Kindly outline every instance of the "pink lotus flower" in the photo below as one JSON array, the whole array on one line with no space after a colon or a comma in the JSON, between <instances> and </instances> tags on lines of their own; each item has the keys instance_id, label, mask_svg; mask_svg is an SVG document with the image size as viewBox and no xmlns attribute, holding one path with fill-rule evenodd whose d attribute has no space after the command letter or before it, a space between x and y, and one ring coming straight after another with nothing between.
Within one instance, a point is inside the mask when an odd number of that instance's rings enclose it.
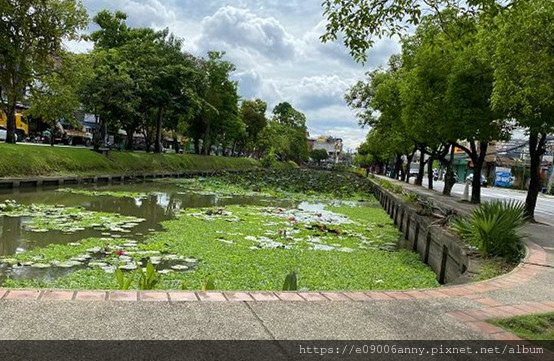
<instances>
[{"instance_id":1,"label":"pink lotus flower","mask_svg":"<svg viewBox=\"0 0 554 361\"><path fill-rule=\"evenodd\" d=\"M120 256L125 255L125 252L121 250L117 250L119 251L116 251L116 254Z\"/></svg>"}]
</instances>

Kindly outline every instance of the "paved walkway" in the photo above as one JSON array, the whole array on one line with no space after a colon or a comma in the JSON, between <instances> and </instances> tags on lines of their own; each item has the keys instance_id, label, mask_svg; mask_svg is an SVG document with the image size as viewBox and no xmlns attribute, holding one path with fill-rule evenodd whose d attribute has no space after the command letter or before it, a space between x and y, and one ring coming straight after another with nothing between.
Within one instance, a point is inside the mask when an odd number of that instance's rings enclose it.
<instances>
[{"instance_id":1,"label":"paved walkway","mask_svg":"<svg viewBox=\"0 0 554 361\"><path fill-rule=\"evenodd\" d=\"M427 290L381 292L285 292L275 293L253 292L94 292L42 290L0 290L0 339L271 339L365 339L374 340L431 339L454 340L487 339L514 339L515 336L486 323L486 319L554 311L554 239L552 226L532 225L528 227L527 243L530 252L525 262L508 275L480 283ZM409 187L463 210L472 205L458 203L456 199L447 199L415 186Z\"/></svg>"}]
</instances>

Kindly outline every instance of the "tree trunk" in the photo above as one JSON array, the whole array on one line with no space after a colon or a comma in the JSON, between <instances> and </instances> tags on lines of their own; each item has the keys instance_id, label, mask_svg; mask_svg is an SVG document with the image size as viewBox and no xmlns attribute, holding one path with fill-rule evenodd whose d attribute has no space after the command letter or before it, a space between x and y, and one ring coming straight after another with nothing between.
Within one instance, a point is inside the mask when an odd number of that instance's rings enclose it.
<instances>
[{"instance_id":1,"label":"tree trunk","mask_svg":"<svg viewBox=\"0 0 554 361\"><path fill-rule=\"evenodd\" d=\"M432 153L429 158L427 162L428 170L428 189L433 190L433 180L434 182L433 175L433 171L434 153Z\"/></svg>"},{"instance_id":2,"label":"tree trunk","mask_svg":"<svg viewBox=\"0 0 554 361\"><path fill-rule=\"evenodd\" d=\"M545 152L546 134L540 134L537 132L532 132L529 139L530 161L530 182L525 205L527 216L534 221L534 216L538 195L541 189L540 168L543 156Z\"/></svg>"},{"instance_id":3,"label":"tree trunk","mask_svg":"<svg viewBox=\"0 0 554 361\"><path fill-rule=\"evenodd\" d=\"M474 142L472 142L471 146L474 153L473 161L474 163L474 167L472 187L471 203L479 204L481 201L481 174L487 151L488 143L480 143L480 147L478 155Z\"/></svg>"},{"instance_id":4,"label":"tree trunk","mask_svg":"<svg viewBox=\"0 0 554 361\"><path fill-rule=\"evenodd\" d=\"M200 155L201 150L200 147L200 140L197 136L195 139L194 137L194 150L195 154Z\"/></svg>"},{"instance_id":5,"label":"tree trunk","mask_svg":"<svg viewBox=\"0 0 554 361\"><path fill-rule=\"evenodd\" d=\"M8 105L7 124L7 132L6 143L16 144L16 110L15 99L14 101L9 103Z\"/></svg>"},{"instance_id":6,"label":"tree trunk","mask_svg":"<svg viewBox=\"0 0 554 361\"><path fill-rule=\"evenodd\" d=\"M450 157L448 162L446 162L447 166L447 169L444 181L443 195L450 196L451 196L451 192L453 187L456 182L454 175L453 167L454 153L454 149L455 149L454 145L451 145L450 153Z\"/></svg>"},{"instance_id":7,"label":"tree trunk","mask_svg":"<svg viewBox=\"0 0 554 361\"><path fill-rule=\"evenodd\" d=\"M202 151L202 155L209 155L210 153L210 149L211 145L210 143L211 131L210 122L208 122L206 127L203 140Z\"/></svg>"},{"instance_id":8,"label":"tree trunk","mask_svg":"<svg viewBox=\"0 0 554 361\"><path fill-rule=\"evenodd\" d=\"M396 157L392 178L397 179L398 179L402 166L402 156L401 154L397 154Z\"/></svg>"},{"instance_id":9,"label":"tree trunk","mask_svg":"<svg viewBox=\"0 0 554 361\"><path fill-rule=\"evenodd\" d=\"M407 163L405 167L405 176L406 174L405 181L407 183L409 183L411 168L411 164L416 151L418 150L415 147L411 154L408 154L407 157Z\"/></svg>"},{"instance_id":10,"label":"tree trunk","mask_svg":"<svg viewBox=\"0 0 554 361\"><path fill-rule=\"evenodd\" d=\"M98 151L101 147L105 146L104 139L105 139L104 130L103 118L101 117L97 114L95 114L95 119L96 125L93 136L93 147L95 151ZM53 125L52 130L52 137L54 137L54 131L55 129Z\"/></svg>"},{"instance_id":11,"label":"tree trunk","mask_svg":"<svg viewBox=\"0 0 554 361\"><path fill-rule=\"evenodd\" d=\"M126 140L125 149L132 152L133 150L134 152L134 136L135 130L134 128L125 129L125 130L127 134L126 136Z\"/></svg>"},{"instance_id":12,"label":"tree trunk","mask_svg":"<svg viewBox=\"0 0 554 361\"><path fill-rule=\"evenodd\" d=\"M154 146L154 152L157 153L161 153L162 149L162 128L164 109L161 105L158 109L158 114L156 126L156 138Z\"/></svg>"},{"instance_id":13,"label":"tree trunk","mask_svg":"<svg viewBox=\"0 0 554 361\"><path fill-rule=\"evenodd\" d=\"M180 143L176 135L173 139L173 143L175 152L176 154L180 154Z\"/></svg>"},{"instance_id":14,"label":"tree trunk","mask_svg":"<svg viewBox=\"0 0 554 361\"><path fill-rule=\"evenodd\" d=\"M425 151L426 147L420 147L420 155L419 172L417 176L414 184L417 185L421 186L423 182L425 166L426 163L424 159L425 159Z\"/></svg>"},{"instance_id":15,"label":"tree trunk","mask_svg":"<svg viewBox=\"0 0 554 361\"><path fill-rule=\"evenodd\" d=\"M55 125L55 123L51 123L51 127L50 130L51 134L50 141L50 145L52 148L55 144L56 134L57 129Z\"/></svg>"}]
</instances>

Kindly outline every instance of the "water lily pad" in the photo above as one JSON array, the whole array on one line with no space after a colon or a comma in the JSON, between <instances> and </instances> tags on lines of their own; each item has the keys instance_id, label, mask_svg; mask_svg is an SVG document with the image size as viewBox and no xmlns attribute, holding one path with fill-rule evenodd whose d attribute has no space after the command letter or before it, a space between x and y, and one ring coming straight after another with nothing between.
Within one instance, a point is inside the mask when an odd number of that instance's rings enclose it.
<instances>
[{"instance_id":1,"label":"water lily pad","mask_svg":"<svg viewBox=\"0 0 554 361\"><path fill-rule=\"evenodd\" d=\"M222 239L217 239L218 241L229 245L233 245L235 243L233 242L228 240Z\"/></svg>"},{"instance_id":2,"label":"water lily pad","mask_svg":"<svg viewBox=\"0 0 554 361\"><path fill-rule=\"evenodd\" d=\"M340 247L342 248L338 248L337 251L344 252L345 252L349 253L354 251L353 249L346 247Z\"/></svg>"},{"instance_id":3,"label":"water lily pad","mask_svg":"<svg viewBox=\"0 0 554 361\"><path fill-rule=\"evenodd\" d=\"M16 259L10 258L7 258L0 260L0 263L8 264L9 265L13 265L18 263L19 261Z\"/></svg>"},{"instance_id":4,"label":"water lily pad","mask_svg":"<svg viewBox=\"0 0 554 361\"><path fill-rule=\"evenodd\" d=\"M115 271L115 266L104 266L106 267L101 267L103 271L104 270L107 273L114 273Z\"/></svg>"},{"instance_id":5,"label":"water lily pad","mask_svg":"<svg viewBox=\"0 0 554 361\"><path fill-rule=\"evenodd\" d=\"M31 265L31 267L36 268L42 269L46 268L50 268L52 266L49 264L39 263L35 263Z\"/></svg>"},{"instance_id":6,"label":"water lily pad","mask_svg":"<svg viewBox=\"0 0 554 361\"><path fill-rule=\"evenodd\" d=\"M89 262L89 264L87 264L91 267L104 267L108 266L108 264L103 262Z\"/></svg>"},{"instance_id":7,"label":"water lily pad","mask_svg":"<svg viewBox=\"0 0 554 361\"><path fill-rule=\"evenodd\" d=\"M314 250L323 251L331 251L335 250L335 247L329 245L317 244L315 245L314 245L312 249Z\"/></svg>"},{"instance_id":8,"label":"water lily pad","mask_svg":"<svg viewBox=\"0 0 554 361\"><path fill-rule=\"evenodd\" d=\"M82 265L82 263L74 261L68 261L66 262L65 262L54 264L54 266L62 268L69 268Z\"/></svg>"},{"instance_id":9,"label":"water lily pad","mask_svg":"<svg viewBox=\"0 0 554 361\"><path fill-rule=\"evenodd\" d=\"M127 223L122 225L119 227L126 229L134 228L134 227L138 226L138 223Z\"/></svg>"},{"instance_id":10,"label":"water lily pad","mask_svg":"<svg viewBox=\"0 0 554 361\"><path fill-rule=\"evenodd\" d=\"M86 262L89 258L81 257L74 257L70 259L70 261L74 261L82 263L82 262Z\"/></svg>"},{"instance_id":11,"label":"water lily pad","mask_svg":"<svg viewBox=\"0 0 554 361\"><path fill-rule=\"evenodd\" d=\"M188 266L184 265L174 265L170 267L172 268L171 269L178 271L188 270L189 268Z\"/></svg>"},{"instance_id":12,"label":"water lily pad","mask_svg":"<svg viewBox=\"0 0 554 361\"><path fill-rule=\"evenodd\" d=\"M125 270L133 270L137 269L137 268L136 264L132 263L129 263L129 264L122 266L119 267L120 269Z\"/></svg>"}]
</instances>

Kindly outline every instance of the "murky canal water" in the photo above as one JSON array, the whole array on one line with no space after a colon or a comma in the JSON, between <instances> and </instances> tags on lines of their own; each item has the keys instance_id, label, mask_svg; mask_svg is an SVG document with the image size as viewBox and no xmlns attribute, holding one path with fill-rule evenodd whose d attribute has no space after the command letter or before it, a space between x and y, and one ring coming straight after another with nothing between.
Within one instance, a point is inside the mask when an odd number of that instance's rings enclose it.
<instances>
[{"instance_id":1,"label":"murky canal water","mask_svg":"<svg viewBox=\"0 0 554 361\"><path fill-rule=\"evenodd\" d=\"M27 216L0 216L0 257L4 258L50 244L66 244L94 237L125 238L140 241L150 233L163 231L161 222L175 218L181 210L190 208L214 207L238 204L251 205L273 205L287 207L293 206L294 202L251 196L219 196L190 191L176 185L154 182L99 186L72 187L77 190L143 193L147 196L133 198L102 195L91 195L63 192L53 188L38 190L30 189L0 190L0 204L11 201L24 205L41 204L52 206L79 207L89 211L113 213L139 218L144 221L132 225L129 229L118 228L107 230L96 227L84 228L70 233L58 230L51 230L40 232L34 231L28 227L31 217ZM52 279L85 267L86 265L66 268L54 267L44 269L33 267L13 267L3 264L0 268L0 285L7 276L18 279Z\"/></svg>"}]
</instances>

